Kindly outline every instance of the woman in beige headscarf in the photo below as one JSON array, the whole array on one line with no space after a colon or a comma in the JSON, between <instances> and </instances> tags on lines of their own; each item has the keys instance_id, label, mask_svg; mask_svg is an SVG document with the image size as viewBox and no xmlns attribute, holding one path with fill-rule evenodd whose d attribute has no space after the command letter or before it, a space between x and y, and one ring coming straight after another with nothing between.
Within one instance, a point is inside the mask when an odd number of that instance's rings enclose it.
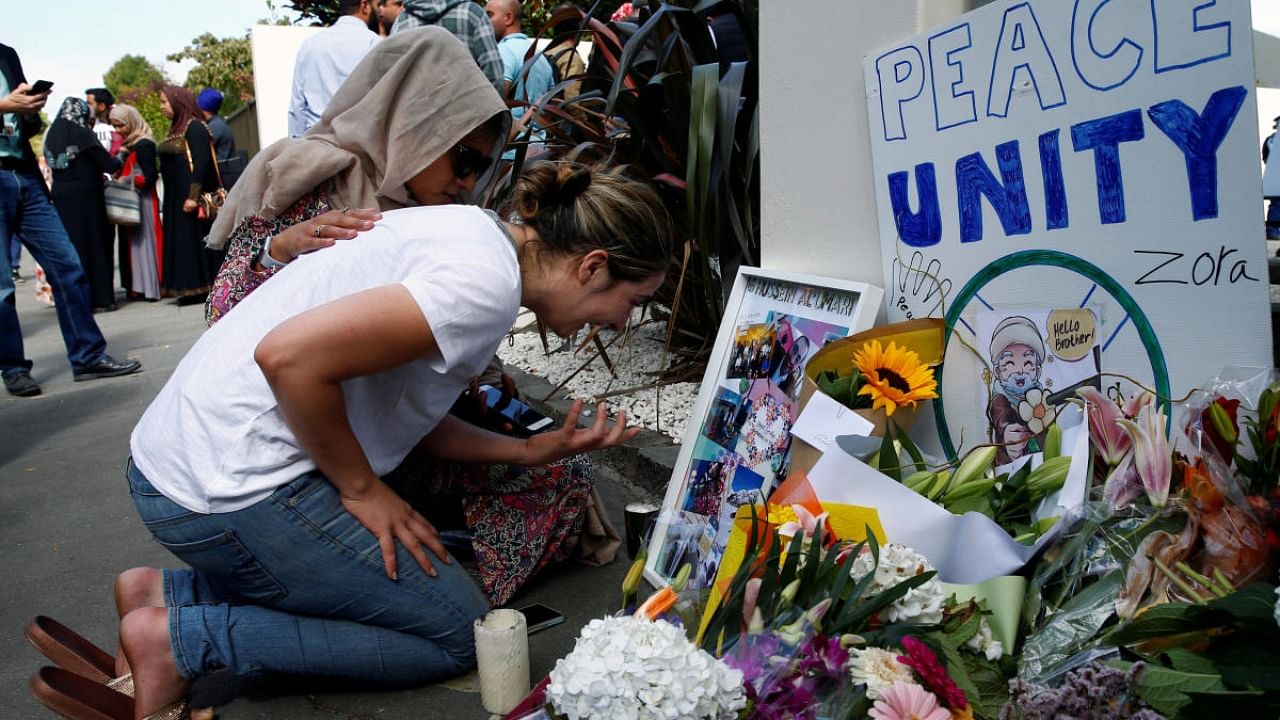
<instances>
[{"instance_id":1,"label":"woman in beige headscarf","mask_svg":"<svg viewBox=\"0 0 1280 720\"><path fill-rule=\"evenodd\" d=\"M131 270L131 287L127 288L130 298L140 297L156 302L161 298L159 272L163 240L159 198L156 189L158 176L157 147L149 124L133 106L118 103L111 109L109 119L112 126L123 138L122 146L128 153L119 177L133 182L141 196L141 222L135 226L119 226L128 239Z\"/></svg>"},{"instance_id":2,"label":"woman in beige headscarf","mask_svg":"<svg viewBox=\"0 0 1280 720\"><path fill-rule=\"evenodd\" d=\"M211 326L245 296L298 255L351 238L380 217L379 211L409 206L446 204L467 200L478 185L482 186L501 149L484 144L475 131L488 124L504 139L511 120L507 108L459 41L443 29L431 27L398 34L377 44L349 76L329 103L322 120L301 138L280 140L259 153L242 174L206 238L210 248L227 249L227 256L206 302L206 320ZM413 197L405 183L430 168L433 191L423 197Z\"/></svg>"}]
</instances>

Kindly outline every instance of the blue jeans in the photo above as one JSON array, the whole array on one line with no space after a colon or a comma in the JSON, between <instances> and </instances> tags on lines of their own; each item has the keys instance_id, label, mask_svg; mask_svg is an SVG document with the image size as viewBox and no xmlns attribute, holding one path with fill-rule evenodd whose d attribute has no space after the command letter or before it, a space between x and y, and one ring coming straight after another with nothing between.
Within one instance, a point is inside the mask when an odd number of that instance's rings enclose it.
<instances>
[{"instance_id":1,"label":"blue jeans","mask_svg":"<svg viewBox=\"0 0 1280 720\"><path fill-rule=\"evenodd\" d=\"M159 493L130 460L128 472L131 493L139 514L156 539L192 569L164 571L164 590L172 649L180 672L188 679L223 668L237 675L280 673L320 676L385 684L417 684L459 674L475 666L473 623L489 609L484 596L457 561L446 564L432 556L438 577L429 577L406 550L397 544L398 581L387 578L377 539L343 507L335 487L317 472L302 475L251 507L230 513L202 514L186 510Z\"/></svg>"},{"instance_id":2,"label":"blue jeans","mask_svg":"<svg viewBox=\"0 0 1280 720\"><path fill-rule=\"evenodd\" d=\"M17 235L13 234L10 238L9 243L10 258L12 269L17 270L20 268L21 256L21 241Z\"/></svg>"},{"instance_id":3,"label":"blue jeans","mask_svg":"<svg viewBox=\"0 0 1280 720\"><path fill-rule=\"evenodd\" d=\"M92 315L89 284L77 254L52 204L47 196L41 179L35 173L0 170L0 237L7 253L10 238L17 235L44 270L55 295L55 308L68 358L74 370L84 368L100 360L106 352L107 344ZM30 369L33 365L25 356L14 296L15 288L10 272L0 273L0 374L7 376L15 372Z\"/></svg>"}]
</instances>

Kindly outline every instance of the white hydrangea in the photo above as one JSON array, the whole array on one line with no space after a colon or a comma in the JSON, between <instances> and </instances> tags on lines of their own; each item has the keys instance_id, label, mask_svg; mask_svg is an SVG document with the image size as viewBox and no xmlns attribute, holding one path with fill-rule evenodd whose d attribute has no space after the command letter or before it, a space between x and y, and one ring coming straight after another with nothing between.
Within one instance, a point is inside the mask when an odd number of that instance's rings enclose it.
<instances>
[{"instance_id":1,"label":"white hydrangea","mask_svg":"<svg viewBox=\"0 0 1280 720\"><path fill-rule=\"evenodd\" d=\"M586 718L610 718L616 720L673 720L677 718L710 718L716 720L732 720L746 704L742 673L692 644L682 630L669 623L628 616L594 619L583 629L572 652L555 663L546 690L546 698L557 713L571 720Z\"/></svg>"},{"instance_id":2,"label":"white hydrangea","mask_svg":"<svg viewBox=\"0 0 1280 720\"><path fill-rule=\"evenodd\" d=\"M910 668L898 661L899 652L877 647L859 648L850 649L848 668L854 683L866 685L868 698L875 700L880 698L882 692L899 682L913 683L914 679Z\"/></svg>"},{"instance_id":3,"label":"white hydrangea","mask_svg":"<svg viewBox=\"0 0 1280 720\"><path fill-rule=\"evenodd\" d=\"M984 655L988 660L993 662L999 660L1003 654L1003 644L998 640L994 639L990 626L984 616L980 621L978 632L965 643L965 647Z\"/></svg>"},{"instance_id":4,"label":"white hydrangea","mask_svg":"<svg viewBox=\"0 0 1280 720\"><path fill-rule=\"evenodd\" d=\"M889 589L908 579L934 569L923 556L905 545L892 543L880 546L878 566L874 565L874 560L870 551L865 551L851 562L850 574L857 581L874 571L874 579L864 595L868 597ZM905 622L928 624L939 623L943 618L943 609L946 598L942 584L935 576L928 581L910 591L881 612L888 623Z\"/></svg>"}]
</instances>

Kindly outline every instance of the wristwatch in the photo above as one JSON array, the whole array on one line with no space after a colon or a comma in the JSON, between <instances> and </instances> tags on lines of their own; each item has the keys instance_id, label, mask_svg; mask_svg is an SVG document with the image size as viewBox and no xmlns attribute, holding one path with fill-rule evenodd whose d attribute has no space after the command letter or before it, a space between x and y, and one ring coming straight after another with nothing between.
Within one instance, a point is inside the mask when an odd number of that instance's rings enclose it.
<instances>
[{"instance_id":1,"label":"wristwatch","mask_svg":"<svg viewBox=\"0 0 1280 720\"><path fill-rule=\"evenodd\" d=\"M259 259L259 263L266 269L276 269L286 267L288 263L277 260L271 256L270 251L272 237L268 237L263 246Z\"/></svg>"}]
</instances>

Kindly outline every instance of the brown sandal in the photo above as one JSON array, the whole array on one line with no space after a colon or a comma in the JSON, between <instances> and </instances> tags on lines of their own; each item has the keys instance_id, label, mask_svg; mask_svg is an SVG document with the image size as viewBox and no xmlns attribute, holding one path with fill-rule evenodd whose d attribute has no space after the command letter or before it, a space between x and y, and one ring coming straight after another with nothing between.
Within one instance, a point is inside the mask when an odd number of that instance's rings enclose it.
<instances>
[{"instance_id":1,"label":"brown sandal","mask_svg":"<svg viewBox=\"0 0 1280 720\"><path fill-rule=\"evenodd\" d=\"M115 658L82 636L52 618L41 615L32 620L25 628L24 633L33 646L59 667L100 683L106 683L115 676Z\"/></svg>"},{"instance_id":2,"label":"brown sandal","mask_svg":"<svg viewBox=\"0 0 1280 720\"><path fill-rule=\"evenodd\" d=\"M49 709L70 720L133 720L134 699L107 686L65 669L47 666L42 668L31 678L29 686L36 699ZM190 715L185 701L179 701L147 716L146 720L188 720Z\"/></svg>"},{"instance_id":3,"label":"brown sandal","mask_svg":"<svg viewBox=\"0 0 1280 720\"><path fill-rule=\"evenodd\" d=\"M65 718L72 720L132 720L134 707L133 699L86 677L64 669L46 666L40 669L31 679L29 685L32 693L41 704Z\"/></svg>"}]
</instances>

